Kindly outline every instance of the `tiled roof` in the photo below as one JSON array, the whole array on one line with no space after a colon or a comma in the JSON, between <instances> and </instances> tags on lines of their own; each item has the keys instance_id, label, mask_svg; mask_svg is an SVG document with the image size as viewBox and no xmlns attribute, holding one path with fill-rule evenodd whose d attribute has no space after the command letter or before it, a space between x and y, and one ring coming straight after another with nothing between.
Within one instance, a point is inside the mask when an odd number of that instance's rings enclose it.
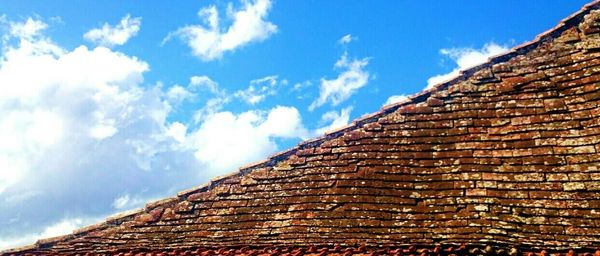
<instances>
[{"instance_id":1,"label":"tiled roof","mask_svg":"<svg viewBox=\"0 0 600 256\"><path fill-rule=\"evenodd\" d=\"M562 252L550 252L546 250L536 251L520 251L515 247L505 248L499 247L461 244L462 245L434 246L417 246L411 245L400 247L369 247L362 245L336 246L308 246L300 247L296 246L278 247L271 246L261 247L232 247L210 248L182 249L160 250L149 250L139 249L109 252L111 255L122 256L155 256L200 255L204 256L213 255L248 256L272 256L276 255L289 256L307 255L310 256L321 256L325 255L334 256L373 256L382 255L405 256L495 256L515 256L519 255L534 256L600 256L600 249L594 252L569 250ZM62 255L58 253L51 253L47 255ZM96 255L92 253L80 254L83 255Z\"/></svg>"},{"instance_id":2,"label":"tiled roof","mask_svg":"<svg viewBox=\"0 0 600 256\"><path fill-rule=\"evenodd\" d=\"M208 185L184 191L173 197L147 204L144 209L109 218L105 222L78 230L67 236L40 240L33 245L6 251L6 255L46 254L63 255L109 254L136 255L147 253L157 255L230 254L234 255L315 254L476 255L599 255L600 237L600 3L594 2L561 22L558 26L508 53L492 58L486 63L463 72L459 77L416 95L404 102L384 107L381 111L354 121L351 125L241 169L236 173L212 180Z\"/></svg>"}]
</instances>

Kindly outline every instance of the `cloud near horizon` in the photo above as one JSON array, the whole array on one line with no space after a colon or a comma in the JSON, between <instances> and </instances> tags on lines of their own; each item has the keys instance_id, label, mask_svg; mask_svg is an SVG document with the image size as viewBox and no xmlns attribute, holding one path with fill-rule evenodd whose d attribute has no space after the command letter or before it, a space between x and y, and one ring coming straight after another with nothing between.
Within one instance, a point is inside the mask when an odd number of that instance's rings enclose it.
<instances>
[{"instance_id":1,"label":"cloud near horizon","mask_svg":"<svg viewBox=\"0 0 600 256\"><path fill-rule=\"evenodd\" d=\"M315 136L320 136L328 132L335 131L335 130L345 126L349 124L350 118L350 114L354 107L350 106L340 110L339 113L335 111L329 111L325 113L321 116L321 123L330 123L326 125L315 130L313 134Z\"/></svg>"},{"instance_id":2,"label":"cloud near horizon","mask_svg":"<svg viewBox=\"0 0 600 256\"><path fill-rule=\"evenodd\" d=\"M261 159L279 149L279 140L299 140L309 133L304 127L298 109L288 106L278 106L265 110L250 110L238 113L222 110L223 102L217 103L211 108L211 101L206 101L203 108L210 109L199 122L189 124L168 120L176 107L198 96L202 90L221 96L227 93L207 76L192 76L187 86L144 85L144 75L149 69L149 64L135 57L101 46L91 49L81 45L71 49L61 47L42 33L49 26L39 19L29 18L21 22L10 22L0 54L0 82L3 92L0 97L0 170L0 249L31 243L40 238L68 233L73 229L100 219L115 212L141 206L150 199L164 197L206 181L211 177L236 170L240 165ZM231 161L231 149L235 149L236 161ZM39 205L44 205L44 215L39 214Z\"/></svg>"},{"instance_id":3,"label":"cloud near horizon","mask_svg":"<svg viewBox=\"0 0 600 256\"><path fill-rule=\"evenodd\" d=\"M445 48L440 50L440 54L450 59L456 63L457 67L445 74L436 75L428 79L426 89L428 89L438 84L449 80L459 75L459 71L473 67L486 62L488 58L497 55L504 53L511 49L506 45L500 45L494 42L490 42L485 44L482 48L478 49L466 47L460 48Z\"/></svg>"},{"instance_id":4,"label":"cloud near horizon","mask_svg":"<svg viewBox=\"0 0 600 256\"><path fill-rule=\"evenodd\" d=\"M48 25L38 19L29 18L22 22L11 22L0 55L0 82L3 92L0 96L0 150L0 227L0 246L5 247L25 244L48 235L57 235L89 222L76 220L96 219L113 213L112 202L123 192L140 193L146 196L161 196L173 188L190 185L184 180L198 180L199 173L185 166L197 162L192 152L187 153L176 150L177 141L167 133L170 124L165 120L172 108L163 98L164 93L155 87L145 88L141 86L149 66L146 62L102 46L90 49L82 45L69 49L62 48L42 33ZM44 215L39 214L39 206L44 205ZM110 184L112 190L105 189Z\"/></svg>"},{"instance_id":5,"label":"cloud near horizon","mask_svg":"<svg viewBox=\"0 0 600 256\"><path fill-rule=\"evenodd\" d=\"M409 96L405 94L400 94L398 95L393 95L389 97L383 105L383 106L399 102L407 100Z\"/></svg>"}]
</instances>

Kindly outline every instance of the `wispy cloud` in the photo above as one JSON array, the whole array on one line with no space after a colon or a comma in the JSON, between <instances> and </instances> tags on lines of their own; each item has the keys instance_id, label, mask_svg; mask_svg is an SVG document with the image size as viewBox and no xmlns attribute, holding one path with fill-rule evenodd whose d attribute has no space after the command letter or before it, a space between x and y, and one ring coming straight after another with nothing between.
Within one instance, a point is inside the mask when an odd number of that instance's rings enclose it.
<instances>
[{"instance_id":1,"label":"wispy cloud","mask_svg":"<svg viewBox=\"0 0 600 256\"><path fill-rule=\"evenodd\" d=\"M328 102L333 106L336 106L346 100L359 89L366 85L369 79L369 72L364 69L368 64L369 58L348 60L347 53L346 51L335 64L334 67L341 70L337 78L333 79L328 79L322 78L320 82L319 97L310 104L309 109L311 111L323 105Z\"/></svg>"},{"instance_id":2,"label":"wispy cloud","mask_svg":"<svg viewBox=\"0 0 600 256\"><path fill-rule=\"evenodd\" d=\"M197 98L200 92L207 92L211 94L220 95L224 94L224 91L220 89L217 83L207 76L204 75L200 76L192 76L187 86L176 84L168 88L166 95L170 103L177 105L185 101L193 100Z\"/></svg>"},{"instance_id":3,"label":"wispy cloud","mask_svg":"<svg viewBox=\"0 0 600 256\"><path fill-rule=\"evenodd\" d=\"M357 40L357 38L352 36L351 34L348 34L344 36L338 40L338 43L341 44L347 44L355 40Z\"/></svg>"},{"instance_id":4,"label":"wispy cloud","mask_svg":"<svg viewBox=\"0 0 600 256\"><path fill-rule=\"evenodd\" d=\"M153 200L155 198L146 196L144 197L137 195L124 194L120 196L116 198L115 198L112 204L113 207L118 210L123 210L130 209L143 206L146 203Z\"/></svg>"},{"instance_id":5,"label":"wispy cloud","mask_svg":"<svg viewBox=\"0 0 600 256\"><path fill-rule=\"evenodd\" d=\"M369 58L357 59L348 60L348 52L346 50L334 65L334 69L341 70L336 79L331 79L321 78L319 88L319 95L308 107L309 111L312 111L321 106L329 102L331 106L336 106L350 98L356 91L368 84L370 76L369 72L365 68L369 62ZM345 46L357 38L348 33L338 40L338 44ZM299 90L305 86L302 84L296 84L293 90ZM309 83L305 85L311 85L310 81Z\"/></svg>"},{"instance_id":6,"label":"wispy cloud","mask_svg":"<svg viewBox=\"0 0 600 256\"><path fill-rule=\"evenodd\" d=\"M136 35L140 29L141 23L141 17L137 17L133 18L128 14L120 20L119 24L113 26L105 22L101 28L92 29L85 33L83 37L87 40L102 46L111 47L125 44L128 40Z\"/></svg>"},{"instance_id":7,"label":"wispy cloud","mask_svg":"<svg viewBox=\"0 0 600 256\"><path fill-rule=\"evenodd\" d=\"M278 83L278 76L268 76L260 79L251 80L249 87L243 90L239 90L234 93L234 96L251 105L254 105L261 102L268 96L275 95L276 93L277 85L281 84L284 85L288 83L285 79Z\"/></svg>"},{"instance_id":8,"label":"wispy cloud","mask_svg":"<svg viewBox=\"0 0 600 256\"><path fill-rule=\"evenodd\" d=\"M219 58L226 52L230 52L250 43L264 40L273 34L277 32L277 26L266 19L272 4L270 0L256 0L254 1L242 1L243 6L238 10L234 10L231 3L228 5L226 22L232 23L229 27L221 27L221 22L217 8L213 5L203 8L198 12L198 16L202 19L204 24L185 26L171 33L163 40L163 45L173 37L179 37L191 48L194 55L204 61L211 61Z\"/></svg>"},{"instance_id":9,"label":"wispy cloud","mask_svg":"<svg viewBox=\"0 0 600 256\"><path fill-rule=\"evenodd\" d=\"M218 86L218 84L207 76L205 75L201 75L203 76L192 76L190 79L189 87L190 87L196 90L204 88L208 89L211 93L215 93L216 94L220 93L220 89Z\"/></svg>"}]
</instances>

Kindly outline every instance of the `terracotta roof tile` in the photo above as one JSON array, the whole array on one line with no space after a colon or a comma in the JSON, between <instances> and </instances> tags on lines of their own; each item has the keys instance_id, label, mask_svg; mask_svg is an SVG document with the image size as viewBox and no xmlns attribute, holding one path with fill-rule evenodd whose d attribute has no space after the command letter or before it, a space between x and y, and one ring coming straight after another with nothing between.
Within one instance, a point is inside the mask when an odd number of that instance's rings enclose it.
<instances>
[{"instance_id":1,"label":"terracotta roof tile","mask_svg":"<svg viewBox=\"0 0 600 256\"><path fill-rule=\"evenodd\" d=\"M469 255L494 256L513 256L517 255L538 256L600 256L600 250L592 251L579 250L549 251L545 250L535 251L521 251L515 247L496 247L488 245L476 245L454 244L452 245L408 245L396 247L370 247L363 245L354 245L306 246L301 247L297 246L277 247L273 246L261 247L253 247L249 246L241 247L223 247L187 249L151 250L138 249L134 250L114 251L101 254L89 253L83 253L78 255L97 255L136 256L205 255L235 255L242 256L283 255L287 256L298 255L305 255L316 256L320 255L339 256L349 255L360 256L390 255L407 256L447 256L454 255L458 256ZM63 254L50 253L46 255L61 255Z\"/></svg>"}]
</instances>

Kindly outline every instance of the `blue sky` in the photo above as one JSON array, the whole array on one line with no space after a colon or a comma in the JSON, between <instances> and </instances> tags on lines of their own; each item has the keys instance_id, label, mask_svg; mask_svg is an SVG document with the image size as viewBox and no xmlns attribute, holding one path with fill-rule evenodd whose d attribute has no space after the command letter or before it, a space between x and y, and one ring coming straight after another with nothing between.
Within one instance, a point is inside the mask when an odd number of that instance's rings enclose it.
<instances>
[{"instance_id":1,"label":"blue sky","mask_svg":"<svg viewBox=\"0 0 600 256\"><path fill-rule=\"evenodd\" d=\"M0 142L0 244L0 249L30 243L39 238L64 234L78 227L100 221L110 214L142 206L149 200L172 195L181 190L204 183L214 176L233 172L240 166L293 146L299 142L339 127L358 117L378 110L386 103L397 101L457 74L458 70L483 62L490 56L532 39L581 7L586 1L388 1L143 1L54 1L11 0L0 3Z\"/></svg>"}]
</instances>

